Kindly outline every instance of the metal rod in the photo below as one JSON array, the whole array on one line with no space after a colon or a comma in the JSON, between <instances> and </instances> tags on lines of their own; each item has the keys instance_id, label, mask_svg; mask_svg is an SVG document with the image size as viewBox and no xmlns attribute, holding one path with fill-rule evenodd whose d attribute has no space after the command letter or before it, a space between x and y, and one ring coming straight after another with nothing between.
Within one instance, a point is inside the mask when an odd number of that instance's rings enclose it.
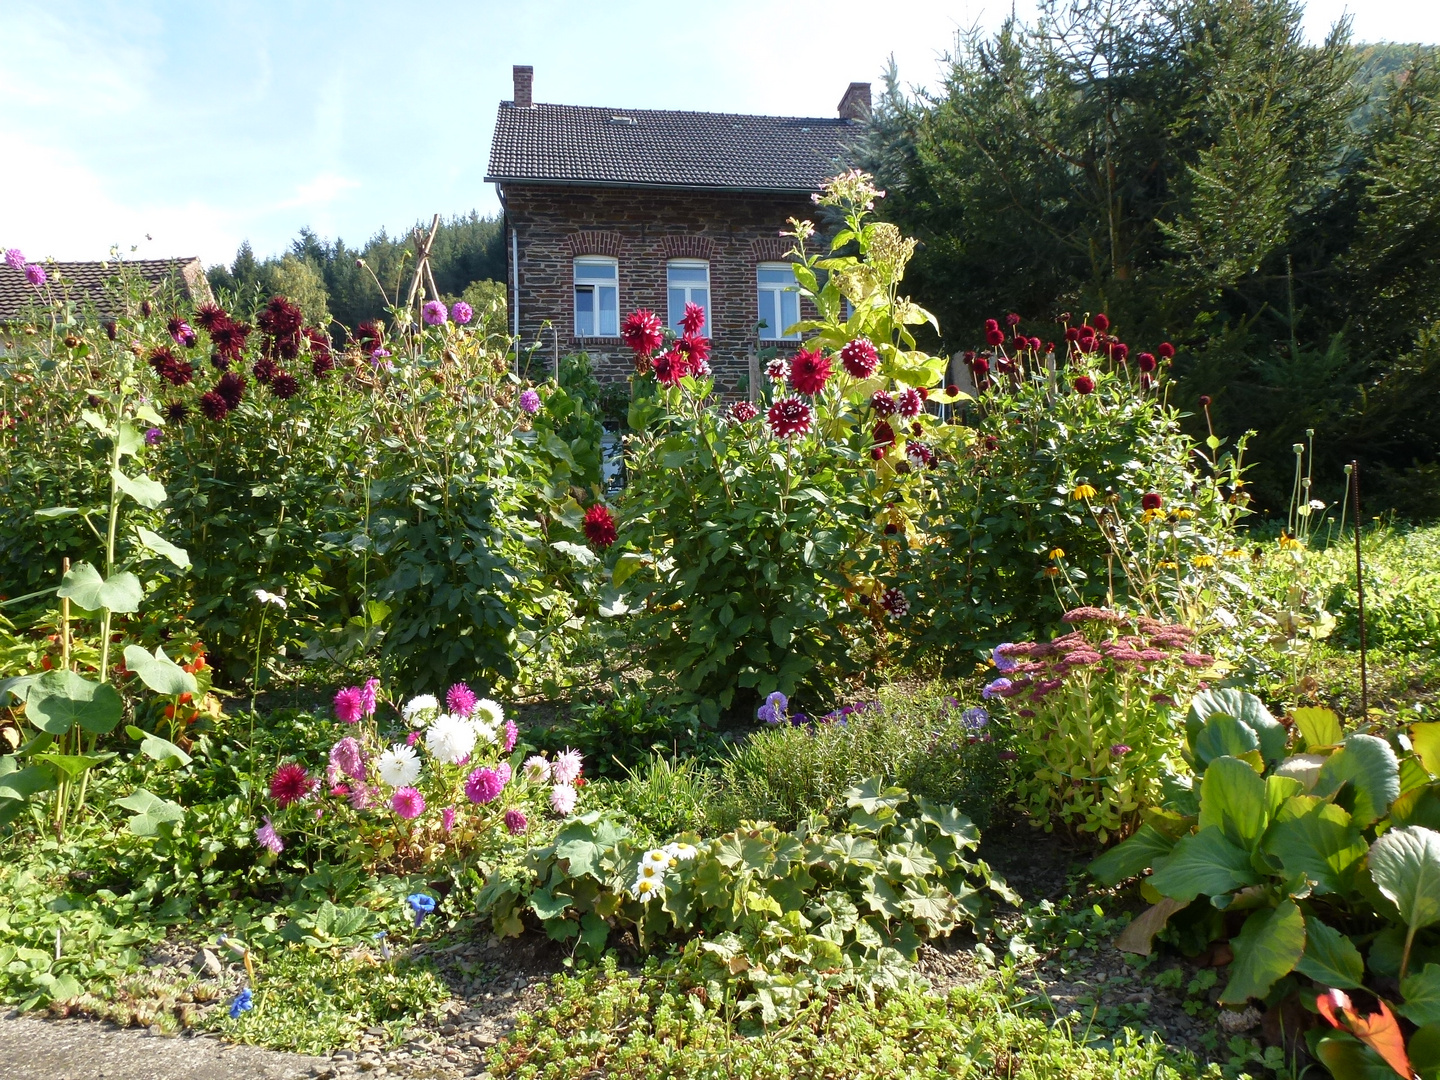
<instances>
[{"instance_id":1,"label":"metal rod","mask_svg":"<svg viewBox=\"0 0 1440 1080\"><path fill-rule=\"evenodd\" d=\"M1351 483L1352 505L1354 520L1354 534L1360 650L1362 719L1368 716L1368 691L1367 646L1364 600L1361 540L1361 526L1358 461L1351 461Z\"/></svg>"}]
</instances>

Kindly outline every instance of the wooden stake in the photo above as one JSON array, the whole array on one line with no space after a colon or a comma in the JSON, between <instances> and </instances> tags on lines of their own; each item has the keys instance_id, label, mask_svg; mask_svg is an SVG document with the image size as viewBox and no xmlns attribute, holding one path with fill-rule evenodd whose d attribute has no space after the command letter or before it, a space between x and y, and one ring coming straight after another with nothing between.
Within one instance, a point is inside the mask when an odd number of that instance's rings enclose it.
<instances>
[{"instance_id":1,"label":"wooden stake","mask_svg":"<svg viewBox=\"0 0 1440 1080\"><path fill-rule=\"evenodd\" d=\"M1361 523L1358 460L1351 463L1351 488L1354 523L1354 536L1361 671L1362 718L1368 717L1368 683L1367 644L1364 599L1361 539Z\"/></svg>"}]
</instances>

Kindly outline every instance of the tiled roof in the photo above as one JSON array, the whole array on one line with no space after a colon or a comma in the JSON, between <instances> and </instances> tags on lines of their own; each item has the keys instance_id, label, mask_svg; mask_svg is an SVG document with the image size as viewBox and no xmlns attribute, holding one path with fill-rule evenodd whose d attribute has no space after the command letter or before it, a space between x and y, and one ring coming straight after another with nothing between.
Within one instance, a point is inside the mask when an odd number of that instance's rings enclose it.
<instances>
[{"instance_id":1,"label":"tiled roof","mask_svg":"<svg viewBox=\"0 0 1440 1080\"><path fill-rule=\"evenodd\" d=\"M23 272L0 262L0 323L16 320L26 308L37 301L43 303L46 295L61 296L81 302L88 300L96 304L102 314L114 314L107 310L105 286L118 272L122 264L114 263L61 261L43 263L50 284L39 290L29 284ZM154 288L174 277L186 297L196 302L211 297L203 267L197 257L185 258L128 260L123 263L125 269L136 274Z\"/></svg>"},{"instance_id":2,"label":"tiled roof","mask_svg":"<svg viewBox=\"0 0 1440 1080\"><path fill-rule=\"evenodd\" d=\"M657 110L638 110L540 104L526 108L500 103L486 181L506 181L784 191L815 191L823 180L850 166L851 149L863 125L848 119L779 117Z\"/></svg>"}]
</instances>

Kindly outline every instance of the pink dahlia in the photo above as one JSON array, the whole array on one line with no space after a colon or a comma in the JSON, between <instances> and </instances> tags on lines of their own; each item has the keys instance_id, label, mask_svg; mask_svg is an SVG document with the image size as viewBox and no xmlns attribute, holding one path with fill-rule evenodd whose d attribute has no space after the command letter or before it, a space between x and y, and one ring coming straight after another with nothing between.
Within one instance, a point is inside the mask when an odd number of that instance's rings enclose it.
<instances>
[{"instance_id":1,"label":"pink dahlia","mask_svg":"<svg viewBox=\"0 0 1440 1080\"><path fill-rule=\"evenodd\" d=\"M448 313L444 304L438 300L430 300L425 303L423 309L423 318L426 324L433 326L444 325L448 320Z\"/></svg>"},{"instance_id":2,"label":"pink dahlia","mask_svg":"<svg viewBox=\"0 0 1440 1080\"><path fill-rule=\"evenodd\" d=\"M549 801L553 811L562 816L569 815L574 809L577 799L577 793L575 788L567 785L558 785L552 788Z\"/></svg>"},{"instance_id":3,"label":"pink dahlia","mask_svg":"<svg viewBox=\"0 0 1440 1080\"><path fill-rule=\"evenodd\" d=\"M771 433L778 438L787 438L797 435L802 435L809 431L813 422L813 414L810 405L798 397L787 397L775 402L768 411L767 418Z\"/></svg>"},{"instance_id":4,"label":"pink dahlia","mask_svg":"<svg viewBox=\"0 0 1440 1080\"><path fill-rule=\"evenodd\" d=\"M330 750L329 760L333 769L353 779L363 780L365 775L365 757L359 742L354 737L345 737L338 741Z\"/></svg>"},{"instance_id":5,"label":"pink dahlia","mask_svg":"<svg viewBox=\"0 0 1440 1080\"><path fill-rule=\"evenodd\" d=\"M557 755L551 770L551 776L556 784L569 786L574 784L581 774L583 767L583 758L580 752L571 748L567 748Z\"/></svg>"},{"instance_id":6,"label":"pink dahlia","mask_svg":"<svg viewBox=\"0 0 1440 1080\"><path fill-rule=\"evenodd\" d=\"M472 803L483 804L491 802L498 798L507 783L498 771L488 768L479 768L472 772L467 779L465 786L466 795Z\"/></svg>"},{"instance_id":7,"label":"pink dahlia","mask_svg":"<svg viewBox=\"0 0 1440 1080\"><path fill-rule=\"evenodd\" d=\"M363 717L363 692L360 687L347 687L336 693L333 703L336 718L346 723L355 724Z\"/></svg>"},{"instance_id":8,"label":"pink dahlia","mask_svg":"<svg viewBox=\"0 0 1440 1080\"><path fill-rule=\"evenodd\" d=\"M519 835L525 833L528 828L528 818L522 810L512 808L505 813L504 822L507 829L512 835Z\"/></svg>"},{"instance_id":9,"label":"pink dahlia","mask_svg":"<svg viewBox=\"0 0 1440 1080\"><path fill-rule=\"evenodd\" d=\"M518 740L518 728L514 721L507 719L504 726L504 732L502 742L502 753L510 753Z\"/></svg>"},{"instance_id":10,"label":"pink dahlia","mask_svg":"<svg viewBox=\"0 0 1440 1080\"><path fill-rule=\"evenodd\" d=\"M453 713L466 718L473 712L478 699L474 692L465 683L461 682L451 686L446 694L446 703L449 710Z\"/></svg>"},{"instance_id":11,"label":"pink dahlia","mask_svg":"<svg viewBox=\"0 0 1440 1080\"><path fill-rule=\"evenodd\" d=\"M456 302L451 309L451 317L456 324L463 325L467 325L473 318L474 313L472 307L462 300Z\"/></svg>"},{"instance_id":12,"label":"pink dahlia","mask_svg":"<svg viewBox=\"0 0 1440 1080\"><path fill-rule=\"evenodd\" d=\"M692 336L698 334L705 324L706 319L704 307L688 301L685 306L685 310L680 322L683 333Z\"/></svg>"},{"instance_id":13,"label":"pink dahlia","mask_svg":"<svg viewBox=\"0 0 1440 1080\"><path fill-rule=\"evenodd\" d=\"M896 400L896 408L899 415L907 419L912 419L920 414L923 408L925 399L921 392L915 388L909 388L902 392Z\"/></svg>"},{"instance_id":14,"label":"pink dahlia","mask_svg":"<svg viewBox=\"0 0 1440 1080\"><path fill-rule=\"evenodd\" d=\"M276 831L269 815L264 815L262 826L256 830L256 837L258 842L274 854L278 854L284 850L284 842Z\"/></svg>"},{"instance_id":15,"label":"pink dahlia","mask_svg":"<svg viewBox=\"0 0 1440 1080\"><path fill-rule=\"evenodd\" d=\"M456 810L454 806L447 807L442 810L442 828L447 833L453 830L456 818Z\"/></svg>"},{"instance_id":16,"label":"pink dahlia","mask_svg":"<svg viewBox=\"0 0 1440 1080\"><path fill-rule=\"evenodd\" d=\"M46 270L39 264L30 264L25 266L24 272L28 283L37 288L44 285L47 280Z\"/></svg>"},{"instance_id":17,"label":"pink dahlia","mask_svg":"<svg viewBox=\"0 0 1440 1080\"><path fill-rule=\"evenodd\" d=\"M303 766L295 763L288 763L279 767L271 779L269 786L270 795L282 810L304 798L314 789L315 783Z\"/></svg>"},{"instance_id":18,"label":"pink dahlia","mask_svg":"<svg viewBox=\"0 0 1440 1080\"><path fill-rule=\"evenodd\" d=\"M22 252L16 248L11 248L6 251L4 256L6 264L11 268L17 271L23 271L26 265L26 260Z\"/></svg>"},{"instance_id":19,"label":"pink dahlia","mask_svg":"<svg viewBox=\"0 0 1440 1080\"><path fill-rule=\"evenodd\" d=\"M391 807L397 815L406 820L413 820L423 814L426 808L425 798L415 787L401 787L394 792L391 799Z\"/></svg>"},{"instance_id":20,"label":"pink dahlia","mask_svg":"<svg viewBox=\"0 0 1440 1080\"><path fill-rule=\"evenodd\" d=\"M863 337L852 340L841 349L840 356L843 367L849 374L858 379L869 378L878 366L878 353L872 342Z\"/></svg>"},{"instance_id":21,"label":"pink dahlia","mask_svg":"<svg viewBox=\"0 0 1440 1080\"><path fill-rule=\"evenodd\" d=\"M648 309L638 309L626 318L621 327L621 337L638 357L647 357L663 344L663 326L658 316Z\"/></svg>"},{"instance_id":22,"label":"pink dahlia","mask_svg":"<svg viewBox=\"0 0 1440 1080\"><path fill-rule=\"evenodd\" d=\"M790 381L793 388L801 393L813 396L821 392L831 376L832 372L830 360L818 350L807 350L801 349L790 360Z\"/></svg>"},{"instance_id":23,"label":"pink dahlia","mask_svg":"<svg viewBox=\"0 0 1440 1080\"><path fill-rule=\"evenodd\" d=\"M582 527L587 539L596 547L607 548L615 542L618 534L613 517L607 507L598 503L593 505L587 510L583 520Z\"/></svg>"}]
</instances>

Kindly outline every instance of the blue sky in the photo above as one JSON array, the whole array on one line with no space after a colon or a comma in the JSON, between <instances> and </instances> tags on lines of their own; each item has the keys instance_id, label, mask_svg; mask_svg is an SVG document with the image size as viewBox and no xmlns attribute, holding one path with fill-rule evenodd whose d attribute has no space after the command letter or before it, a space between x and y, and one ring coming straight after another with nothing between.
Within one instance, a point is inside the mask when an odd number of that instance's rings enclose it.
<instances>
[{"instance_id":1,"label":"blue sky","mask_svg":"<svg viewBox=\"0 0 1440 1080\"><path fill-rule=\"evenodd\" d=\"M206 262L228 261L243 238L262 255L283 249L302 225L357 245L381 227L399 231L432 213L494 212L495 196L483 179L496 103L511 96L511 64L534 64L536 101L830 116L849 80L878 80L892 52L905 83L929 86L958 26L996 26L1011 5L977 0L796 3L779 0L558 2L388 3L107 0L0 0L0 247L19 246L31 257L100 258L115 244L140 256L200 255ZM1431 0L1350 0L1357 39L1440 42L1440 5ZM1346 0L1310 0L1305 28L1317 40L1346 8ZM1023 16L1034 0L1014 0Z\"/></svg>"}]
</instances>

